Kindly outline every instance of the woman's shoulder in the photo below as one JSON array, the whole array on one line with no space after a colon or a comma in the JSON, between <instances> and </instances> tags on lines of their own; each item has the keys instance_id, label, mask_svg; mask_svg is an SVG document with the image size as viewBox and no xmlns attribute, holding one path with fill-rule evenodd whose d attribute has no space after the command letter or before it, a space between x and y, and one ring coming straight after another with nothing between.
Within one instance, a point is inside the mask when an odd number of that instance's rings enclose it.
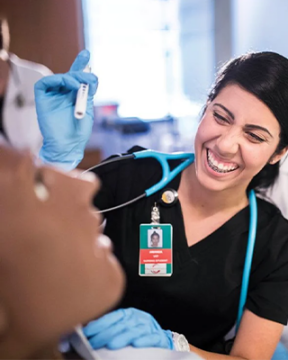
<instances>
[{"instance_id":1,"label":"woman's shoulder","mask_svg":"<svg viewBox=\"0 0 288 360\"><path fill-rule=\"evenodd\" d=\"M260 221L261 220L271 219L273 218L278 219L282 221L288 225L288 220L282 215L281 210L277 207L278 206L267 199L260 197L257 196L257 204L259 216Z\"/></svg>"},{"instance_id":2,"label":"woman's shoulder","mask_svg":"<svg viewBox=\"0 0 288 360\"><path fill-rule=\"evenodd\" d=\"M261 198L257 198L258 214L258 225L259 231L263 240L265 239L269 243L275 248L279 245L280 247L284 245L288 247L288 221L282 214L280 210L277 206L270 202L266 200Z\"/></svg>"},{"instance_id":3,"label":"woman's shoulder","mask_svg":"<svg viewBox=\"0 0 288 360\"><path fill-rule=\"evenodd\" d=\"M287 324L288 310L288 294L287 290L288 270L288 222L282 215L279 209L273 204L263 199L257 198L258 210L258 217L257 236L253 258L248 296L246 304L246 308L255 314L266 319L284 324Z\"/></svg>"}]
</instances>

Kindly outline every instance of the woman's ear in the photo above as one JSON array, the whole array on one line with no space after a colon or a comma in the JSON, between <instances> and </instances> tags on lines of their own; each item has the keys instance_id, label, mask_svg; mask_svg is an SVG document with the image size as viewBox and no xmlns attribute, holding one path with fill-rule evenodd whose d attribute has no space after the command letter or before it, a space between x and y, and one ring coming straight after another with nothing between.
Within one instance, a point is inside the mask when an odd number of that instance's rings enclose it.
<instances>
[{"instance_id":1,"label":"woman's ear","mask_svg":"<svg viewBox=\"0 0 288 360\"><path fill-rule=\"evenodd\" d=\"M288 149L288 147L283 148L279 153L273 155L270 160L269 163L271 165L273 165L280 161L285 154L287 153Z\"/></svg>"}]
</instances>

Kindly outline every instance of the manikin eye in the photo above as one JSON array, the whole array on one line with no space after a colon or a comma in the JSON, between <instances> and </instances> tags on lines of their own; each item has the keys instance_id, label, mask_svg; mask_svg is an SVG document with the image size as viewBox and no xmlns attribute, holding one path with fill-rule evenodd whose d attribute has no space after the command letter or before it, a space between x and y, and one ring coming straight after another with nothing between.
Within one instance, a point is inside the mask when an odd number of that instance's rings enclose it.
<instances>
[{"instance_id":1,"label":"manikin eye","mask_svg":"<svg viewBox=\"0 0 288 360\"><path fill-rule=\"evenodd\" d=\"M47 188L44 184L42 175L39 169L38 169L35 175L35 180L34 191L38 199L43 202L47 201L49 197L49 192Z\"/></svg>"}]
</instances>

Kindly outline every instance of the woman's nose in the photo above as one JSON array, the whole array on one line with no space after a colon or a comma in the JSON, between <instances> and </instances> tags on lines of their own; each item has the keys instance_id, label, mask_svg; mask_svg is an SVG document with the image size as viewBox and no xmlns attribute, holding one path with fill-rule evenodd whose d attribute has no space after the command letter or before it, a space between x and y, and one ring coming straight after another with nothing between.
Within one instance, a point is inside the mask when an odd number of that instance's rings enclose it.
<instances>
[{"instance_id":1,"label":"woman's nose","mask_svg":"<svg viewBox=\"0 0 288 360\"><path fill-rule=\"evenodd\" d=\"M238 152L239 148L239 137L237 133L232 131L228 131L226 132L221 134L218 138L216 144L219 155L222 155L229 158L229 157L234 155Z\"/></svg>"}]
</instances>

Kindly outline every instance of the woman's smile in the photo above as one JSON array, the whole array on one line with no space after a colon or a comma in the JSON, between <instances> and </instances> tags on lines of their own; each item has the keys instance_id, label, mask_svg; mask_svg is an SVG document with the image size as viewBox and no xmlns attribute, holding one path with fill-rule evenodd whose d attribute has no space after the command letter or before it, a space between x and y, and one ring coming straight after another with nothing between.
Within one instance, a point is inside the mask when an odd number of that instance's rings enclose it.
<instances>
[{"instance_id":1,"label":"woman's smile","mask_svg":"<svg viewBox=\"0 0 288 360\"><path fill-rule=\"evenodd\" d=\"M226 174L236 170L239 168L239 165L234 162L222 161L212 150L208 149L206 149L207 157L207 161L208 167L218 174Z\"/></svg>"}]
</instances>

